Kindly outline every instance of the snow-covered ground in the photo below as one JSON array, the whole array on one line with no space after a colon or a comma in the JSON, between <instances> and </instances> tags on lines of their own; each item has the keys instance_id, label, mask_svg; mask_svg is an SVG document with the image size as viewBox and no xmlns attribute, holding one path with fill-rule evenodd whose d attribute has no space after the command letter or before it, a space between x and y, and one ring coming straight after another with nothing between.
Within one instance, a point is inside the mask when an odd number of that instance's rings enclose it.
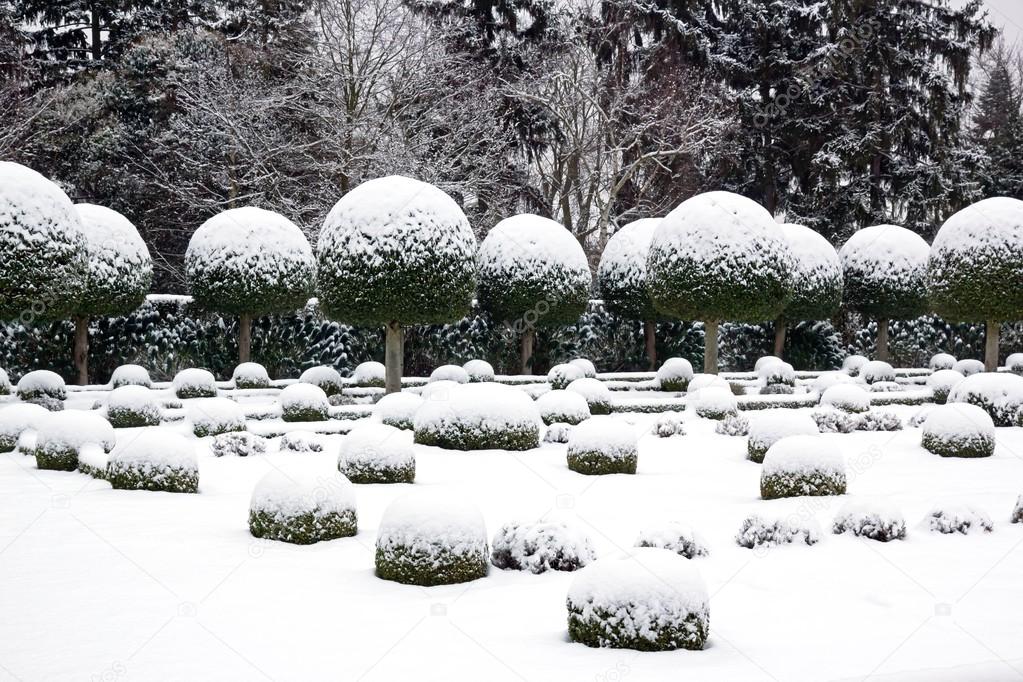
<instances>
[{"instance_id":1,"label":"snow-covered ground","mask_svg":"<svg viewBox=\"0 0 1023 682\"><path fill-rule=\"evenodd\" d=\"M194 440L199 457L200 495L121 491L81 473L39 471L29 455L0 454L0 680L338 680L847 680L1008 680L1023 677L1023 524L1009 524L1009 516L1023 488L1023 428L999 428L994 457L956 460L931 455L920 447L920 430L823 435L824 442L847 461L848 496L760 500L760 465L746 460L746 438L715 435L714 422L685 414L686 435L660 439L649 433L658 414L613 414L640 435L638 474L587 477L568 471L563 443L523 452L453 452L416 445L416 486L466 496L482 509L490 538L506 521L563 518L588 533L599 558L624 553L644 530L674 520L692 527L709 547L709 556L694 558L710 594L710 637L705 650L656 653L591 648L568 641L566 599L573 573L490 570L488 577L466 584L425 588L378 580L373 573L375 536L385 507L411 485L357 485L358 536L305 546L253 539L247 525L250 495L258 480L274 469L312 476L332 474L343 435L320 435L324 452L278 452L278 439L271 440L266 456L213 458L209 438ZM880 500L904 514L907 539L885 543L830 533L833 516L849 499ZM733 541L744 519L754 512L768 519L817 520L822 530L820 543L748 550ZM994 532L952 536L929 532L923 519L936 504L974 505L993 518ZM103 392L72 392L68 407L88 408ZM273 402L273 391L254 392L244 405L250 411ZM907 421L920 407L885 407ZM118 429L119 447L137 436L138 429ZM157 427L192 436L185 422ZM249 422L270 433L280 421Z\"/></svg>"}]
</instances>

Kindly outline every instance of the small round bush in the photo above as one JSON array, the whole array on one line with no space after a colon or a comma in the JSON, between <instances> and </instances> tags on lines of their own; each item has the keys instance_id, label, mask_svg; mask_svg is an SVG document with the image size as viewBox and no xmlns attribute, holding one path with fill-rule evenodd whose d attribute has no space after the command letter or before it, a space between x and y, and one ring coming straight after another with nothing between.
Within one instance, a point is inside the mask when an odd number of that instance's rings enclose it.
<instances>
[{"instance_id":1,"label":"small round bush","mask_svg":"<svg viewBox=\"0 0 1023 682\"><path fill-rule=\"evenodd\" d=\"M1009 355L1006 361L1006 367L1009 371L1019 375L1023 375L1023 353L1014 353Z\"/></svg>"},{"instance_id":2,"label":"small round bush","mask_svg":"<svg viewBox=\"0 0 1023 682\"><path fill-rule=\"evenodd\" d=\"M488 552L486 528L481 511L470 502L443 490L419 490L397 498L386 508L380 523L376 543L376 575L380 578L406 584L428 586L461 583L485 577L488 571Z\"/></svg>"},{"instance_id":3,"label":"small round bush","mask_svg":"<svg viewBox=\"0 0 1023 682\"><path fill-rule=\"evenodd\" d=\"M567 601L569 638L588 646L653 651L666 651L678 649L701 650L709 634L709 597L703 580L692 562L670 551L657 548L636 548L627 558L607 558L599 560L578 574L570 586Z\"/></svg>"},{"instance_id":4,"label":"small round bush","mask_svg":"<svg viewBox=\"0 0 1023 682\"><path fill-rule=\"evenodd\" d=\"M968 535L974 532L992 532L993 524L989 516L983 511L967 505L945 505L932 510L928 515L926 519L930 531L942 534L952 534L956 533Z\"/></svg>"},{"instance_id":5,"label":"small round bush","mask_svg":"<svg viewBox=\"0 0 1023 682\"><path fill-rule=\"evenodd\" d=\"M759 395L791 395L795 393L795 388L792 386L781 384L773 384L771 385L763 386L759 391Z\"/></svg>"},{"instance_id":6,"label":"small round bush","mask_svg":"<svg viewBox=\"0 0 1023 682\"><path fill-rule=\"evenodd\" d=\"M902 515L885 503L857 501L853 500L843 505L834 518L832 529L834 534L850 533L855 536L884 542L906 539L906 525Z\"/></svg>"},{"instance_id":7,"label":"small round bush","mask_svg":"<svg viewBox=\"0 0 1023 682\"><path fill-rule=\"evenodd\" d=\"M846 493L846 476L843 458L826 440L818 436L793 436L779 440L770 448L764 458L761 476L761 497L766 500L788 497L840 495Z\"/></svg>"},{"instance_id":8,"label":"small round bush","mask_svg":"<svg viewBox=\"0 0 1023 682\"><path fill-rule=\"evenodd\" d=\"M754 366L754 372L758 374L765 368L770 365L778 362L782 362L781 358L773 355L766 356L762 356L757 359Z\"/></svg>"},{"instance_id":9,"label":"small round bush","mask_svg":"<svg viewBox=\"0 0 1023 682\"><path fill-rule=\"evenodd\" d=\"M767 452L773 444L786 437L800 435L817 435L820 431L816 423L812 417L804 412L787 409L773 409L760 412L752 419L748 440L748 459L757 463L762 463Z\"/></svg>"},{"instance_id":10,"label":"small round bush","mask_svg":"<svg viewBox=\"0 0 1023 682\"><path fill-rule=\"evenodd\" d=\"M851 377L855 377L859 376L860 371L864 365L868 363L869 359L861 355L853 355L848 357L843 361L842 370Z\"/></svg>"},{"instance_id":11,"label":"small round bush","mask_svg":"<svg viewBox=\"0 0 1023 682\"><path fill-rule=\"evenodd\" d=\"M955 357L947 353L936 353L930 360L928 366L933 372L944 370L949 370L953 369L958 360Z\"/></svg>"},{"instance_id":12,"label":"small round bush","mask_svg":"<svg viewBox=\"0 0 1023 682\"><path fill-rule=\"evenodd\" d=\"M270 387L270 379L266 370L262 365L252 362L248 362L237 365L232 374L232 380L236 389L263 389Z\"/></svg>"},{"instance_id":13,"label":"small round bush","mask_svg":"<svg viewBox=\"0 0 1023 682\"><path fill-rule=\"evenodd\" d=\"M740 412L735 414L730 415L719 421L715 427L715 433L719 435L738 437L744 437L748 435L750 427L750 422L748 417Z\"/></svg>"},{"instance_id":14,"label":"small round bush","mask_svg":"<svg viewBox=\"0 0 1023 682\"><path fill-rule=\"evenodd\" d=\"M1010 518L1010 522L1016 524L1023 523L1023 495L1020 495L1017 499L1017 501Z\"/></svg>"},{"instance_id":15,"label":"small round bush","mask_svg":"<svg viewBox=\"0 0 1023 682\"><path fill-rule=\"evenodd\" d=\"M114 429L106 419L94 412L75 410L68 410L52 413L40 420L36 429L37 437L34 453L38 468L51 470L70 471L77 469L79 452L84 445L91 444L102 447L105 452L109 452L114 448L116 441Z\"/></svg>"},{"instance_id":16,"label":"small round bush","mask_svg":"<svg viewBox=\"0 0 1023 682\"><path fill-rule=\"evenodd\" d=\"M553 366L548 372L547 379L553 389L558 390L565 389L569 384L578 379L584 378L584 373L582 369L575 365L568 363L561 363Z\"/></svg>"},{"instance_id":17,"label":"small round bush","mask_svg":"<svg viewBox=\"0 0 1023 682\"><path fill-rule=\"evenodd\" d=\"M188 417L191 423L194 435L198 437L215 436L223 433L246 430L246 420L244 411L238 403L227 398L205 398L196 401L188 407Z\"/></svg>"},{"instance_id":18,"label":"small round bush","mask_svg":"<svg viewBox=\"0 0 1023 682\"><path fill-rule=\"evenodd\" d=\"M412 430L414 426L414 415L424 403L424 399L419 395L407 392L398 392L383 396L375 405L374 410L375 415L382 423L399 429Z\"/></svg>"},{"instance_id":19,"label":"small round bush","mask_svg":"<svg viewBox=\"0 0 1023 682\"><path fill-rule=\"evenodd\" d=\"M183 369L175 375L172 385L176 397L180 399L201 398L212 398L217 396L217 389L214 375L207 370L196 368Z\"/></svg>"},{"instance_id":20,"label":"small round bush","mask_svg":"<svg viewBox=\"0 0 1023 682\"><path fill-rule=\"evenodd\" d=\"M587 378L597 378L597 373L596 368L593 362L584 358L578 358L571 360L569 364L579 367L583 372L583 376Z\"/></svg>"},{"instance_id":21,"label":"small round bush","mask_svg":"<svg viewBox=\"0 0 1023 682\"><path fill-rule=\"evenodd\" d=\"M693 367L687 359L677 357L666 360L656 372L655 380L661 391L678 392L687 391L694 376Z\"/></svg>"},{"instance_id":22,"label":"small round bush","mask_svg":"<svg viewBox=\"0 0 1023 682\"><path fill-rule=\"evenodd\" d=\"M151 390L143 386L130 384L117 387L108 395L107 418L115 428L128 428L160 425L162 410L156 401Z\"/></svg>"},{"instance_id":23,"label":"small round bush","mask_svg":"<svg viewBox=\"0 0 1023 682\"><path fill-rule=\"evenodd\" d=\"M325 366L317 366L305 370L300 377L299 383L311 384L320 388L329 397L341 393L343 386L343 382L342 378L335 368Z\"/></svg>"},{"instance_id":24,"label":"small round bush","mask_svg":"<svg viewBox=\"0 0 1023 682\"><path fill-rule=\"evenodd\" d=\"M376 361L369 361L358 364L352 374L351 379L354 386L366 388L371 387L384 387L385 383L385 379L386 369L384 364ZM326 391L326 387L321 386ZM332 394L328 392L328 396Z\"/></svg>"},{"instance_id":25,"label":"small round bush","mask_svg":"<svg viewBox=\"0 0 1023 682\"><path fill-rule=\"evenodd\" d=\"M10 395L12 391L12 386L8 374L4 369L0 368L0 396Z\"/></svg>"},{"instance_id":26,"label":"small round bush","mask_svg":"<svg viewBox=\"0 0 1023 682\"><path fill-rule=\"evenodd\" d=\"M954 370L967 377L976 374L983 373L985 370L984 363L979 360L971 359L965 359L957 361L953 367Z\"/></svg>"},{"instance_id":27,"label":"small round bush","mask_svg":"<svg viewBox=\"0 0 1023 682\"><path fill-rule=\"evenodd\" d=\"M544 435L543 441L549 443L568 443L573 426L565 423L552 423L547 429Z\"/></svg>"},{"instance_id":28,"label":"small round bush","mask_svg":"<svg viewBox=\"0 0 1023 682\"><path fill-rule=\"evenodd\" d=\"M861 367L859 376L867 385L883 382L894 382L896 378L895 372L892 366L887 362L875 360L867 363Z\"/></svg>"},{"instance_id":29,"label":"small round bush","mask_svg":"<svg viewBox=\"0 0 1023 682\"><path fill-rule=\"evenodd\" d=\"M866 413L858 416L857 418L856 430L862 431L885 432L899 431L903 429L903 422L895 413L876 410L871 410Z\"/></svg>"},{"instance_id":30,"label":"small round bush","mask_svg":"<svg viewBox=\"0 0 1023 682\"><path fill-rule=\"evenodd\" d=\"M465 369L457 365L443 365L434 369L429 378L430 382L443 381L452 381L459 384L469 383L470 379L468 374Z\"/></svg>"},{"instance_id":31,"label":"small round bush","mask_svg":"<svg viewBox=\"0 0 1023 682\"><path fill-rule=\"evenodd\" d=\"M592 415L606 415L611 413L612 396L607 386L598 380L586 377L572 381L565 389L582 395L586 400Z\"/></svg>"},{"instance_id":32,"label":"small round bush","mask_svg":"<svg viewBox=\"0 0 1023 682\"><path fill-rule=\"evenodd\" d=\"M540 396L536 401L536 405L545 424L550 425L557 422L573 425L580 423L590 418L590 410L586 399L577 392L562 390L553 390Z\"/></svg>"},{"instance_id":33,"label":"small round bush","mask_svg":"<svg viewBox=\"0 0 1023 682\"><path fill-rule=\"evenodd\" d=\"M962 381L965 377L960 373L952 369L942 369L936 371L927 378L927 386L932 390L934 402L940 405L945 404L952 389Z\"/></svg>"},{"instance_id":34,"label":"small round bush","mask_svg":"<svg viewBox=\"0 0 1023 682\"><path fill-rule=\"evenodd\" d=\"M858 385L852 384L838 384L829 388L822 394L820 404L826 407L830 407L850 413L860 413L867 412L870 407L870 397L868 392Z\"/></svg>"},{"instance_id":35,"label":"small round bush","mask_svg":"<svg viewBox=\"0 0 1023 682\"><path fill-rule=\"evenodd\" d=\"M868 385L869 391L873 393L888 392L900 392L904 390L903 386L897 382L893 381L879 381Z\"/></svg>"},{"instance_id":36,"label":"small round bush","mask_svg":"<svg viewBox=\"0 0 1023 682\"><path fill-rule=\"evenodd\" d=\"M541 521L536 523L509 523L502 526L495 535L492 543L491 562L496 568L525 571L538 574L551 570L558 571L575 571L593 562L596 556L589 537L579 529L562 522Z\"/></svg>"},{"instance_id":37,"label":"small round bush","mask_svg":"<svg viewBox=\"0 0 1023 682\"><path fill-rule=\"evenodd\" d=\"M716 375L699 373L694 375L687 388L687 392L691 395L696 395L701 389L712 387L718 387L731 391L730 384L720 377Z\"/></svg>"},{"instance_id":38,"label":"small round bush","mask_svg":"<svg viewBox=\"0 0 1023 682\"><path fill-rule=\"evenodd\" d=\"M279 399L282 412L282 419L286 422L305 422L326 421L329 417L329 402L326 393L316 385L299 382L288 386L280 392Z\"/></svg>"},{"instance_id":39,"label":"small round bush","mask_svg":"<svg viewBox=\"0 0 1023 682\"><path fill-rule=\"evenodd\" d=\"M56 373L46 370L35 370L24 375L17 384L17 394L20 399L26 402L32 402L39 399L48 398L58 401L64 401L67 396L65 381Z\"/></svg>"},{"instance_id":40,"label":"small round bush","mask_svg":"<svg viewBox=\"0 0 1023 682\"><path fill-rule=\"evenodd\" d=\"M306 431L297 430L295 431L288 431L281 436L279 447L279 452L299 452L303 453L316 452L322 452L324 448L317 433Z\"/></svg>"},{"instance_id":41,"label":"small round bush","mask_svg":"<svg viewBox=\"0 0 1023 682\"><path fill-rule=\"evenodd\" d=\"M945 457L960 457L969 458L990 456L994 453L996 441L995 425L987 412L981 408L971 404L961 403L951 403L934 408L929 413L922 425L921 445L930 452Z\"/></svg>"},{"instance_id":42,"label":"small round bush","mask_svg":"<svg viewBox=\"0 0 1023 682\"><path fill-rule=\"evenodd\" d=\"M486 449L525 450L538 447L542 422L538 408L528 395L517 389L497 384L453 384L445 400L427 399L414 416L415 443L457 450L482 450Z\"/></svg>"},{"instance_id":43,"label":"small round bush","mask_svg":"<svg viewBox=\"0 0 1023 682\"><path fill-rule=\"evenodd\" d=\"M439 381L428 383L419 389L419 396L425 401L446 401L450 399L450 395L452 391L458 388L459 384L451 381ZM495 385L489 383L486 385Z\"/></svg>"},{"instance_id":44,"label":"small round bush","mask_svg":"<svg viewBox=\"0 0 1023 682\"><path fill-rule=\"evenodd\" d=\"M382 424L370 423L355 427L350 433L343 437L338 460L338 469L351 481L357 484L380 483L414 483L416 464L413 449L413 436L409 431Z\"/></svg>"},{"instance_id":45,"label":"small round bush","mask_svg":"<svg viewBox=\"0 0 1023 682\"><path fill-rule=\"evenodd\" d=\"M181 435L161 428L148 428L142 430L122 447L111 452L107 467L107 478L114 489L141 490L192 493L198 492L199 475L198 464L194 443Z\"/></svg>"},{"instance_id":46,"label":"small round bush","mask_svg":"<svg viewBox=\"0 0 1023 682\"><path fill-rule=\"evenodd\" d=\"M709 555L706 544L700 536L687 525L676 522L665 522L645 528L638 536L634 546L639 547L651 547L665 549L673 552L688 559Z\"/></svg>"},{"instance_id":47,"label":"small round bush","mask_svg":"<svg viewBox=\"0 0 1023 682\"><path fill-rule=\"evenodd\" d=\"M779 386L795 387L796 383L796 375L793 365L780 361L768 363L760 368L757 373L761 383L764 387Z\"/></svg>"},{"instance_id":48,"label":"small round bush","mask_svg":"<svg viewBox=\"0 0 1023 682\"><path fill-rule=\"evenodd\" d=\"M462 367L467 373L470 382L475 383L490 382L494 381L495 376L495 372L493 367L490 363L483 360L474 359L465 363Z\"/></svg>"},{"instance_id":49,"label":"small round bush","mask_svg":"<svg viewBox=\"0 0 1023 682\"><path fill-rule=\"evenodd\" d=\"M586 420L573 428L569 437L567 452L568 469L578 473L588 475L615 474L636 474L638 458L638 445L636 436L631 425L610 418Z\"/></svg>"},{"instance_id":50,"label":"small round bush","mask_svg":"<svg viewBox=\"0 0 1023 682\"><path fill-rule=\"evenodd\" d=\"M981 373L967 377L953 387L948 397L949 403L967 403L978 406L987 411L995 425L1004 427L1017 425L1021 417L1021 408L1023 408L1023 377L1008 373Z\"/></svg>"},{"instance_id":51,"label":"small round bush","mask_svg":"<svg viewBox=\"0 0 1023 682\"><path fill-rule=\"evenodd\" d=\"M265 454L267 446L266 439L260 436L245 431L235 431L220 434L214 437L210 447L211 453L216 457L230 456L247 457Z\"/></svg>"},{"instance_id":52,"label":"small round bush","mask_svg":"<svg viewBox=\"0 0 1023 682\"><path fill-rule=\"evenodd\" d=\"M832 386L839 384L853 383L854 379L844 372L836 371L826 372L815 379L812 385L811 390L819 395L823 395L826 390Z\"/></svg>"},{"instance_id":53,"label":"small round bush","mask_svg":"<svg viewBox=\"0 0 1023 682\"><path fill-rule=\"evenodd\" d=\"M746 518L735 538L736 543L741 547L752 549L759 547L769 547L790 544L803 544L811 546L819 542L821 533L820 528L816 521L812 519L804 520L797 515L793 515L786 519L767 521L757 515L753 515Z\"/></svg>"},{"instance_id":54,"label":"small round bush","mask_svg":"<svg viewBox=\"0 0 1023 682\"><path fill-rule=\"evenodd\" d=\"M39 424L51 413L42 406L30 403L14 403L0 407L0 453L13 451L17 446L22 434L27 431L38 429Z\"/></svg>"},{"instance_id":55,"label":"small round bush","mask_svg":"<svg viewBox=\"0 0 1023 682\"><path fill-rule=\"evenodd\" d=\"M657 436L662 438L685 435L686 431L684 418L681 413L669 411L661 414L657 419L653 428L653 433Z\"/></svg>"},{"instance_id":56,"label":"small round bush","mask_svg":"<svg viewBox=\"0 0 1023 682\"><path fill-rule=\"evenodd\" d=\"M738 412L738 405L736 397L730 390L717 387L709 387L698 390L693 396L693 407L696 414L706 419L719 420L723 419Z\"/></svg>"},{"instance_id":57,"label":"small round bush","mask_svg":"<svg viewBox=\"0 0 1023 682\"><path fill-rule=\"evenodd\" d=\"M142 386L146 388L152 388L152 382L148 370L144 367L134 364L126 364L118 367L114 370L111 376L110 383L112 390L125 386Z\"/></svg>"},{"instance_id":58,"label":"small round bush","mask_svg":"<svg viewBox=\"0 0 1023 682\"><path fill-rule=\"evenodd\" d=\"M303 545L357 535L357 517L354 488L343 475L310 474L291 471L287 474L274 470L265 475L257 484L252 493L249 510L249 530L254 537Z\"/></svg>"}]
</instances>

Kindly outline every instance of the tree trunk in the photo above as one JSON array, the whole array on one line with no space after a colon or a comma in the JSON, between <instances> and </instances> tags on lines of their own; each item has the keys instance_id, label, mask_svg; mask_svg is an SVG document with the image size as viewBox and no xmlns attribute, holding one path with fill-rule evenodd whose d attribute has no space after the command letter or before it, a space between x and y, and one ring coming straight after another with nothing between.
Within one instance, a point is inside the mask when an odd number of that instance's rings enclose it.
<instances>
[{"instance_id":1,"label":"tree trunk","mask_svg":"<svg viewBox=\"0 0 1023 682\"><path fill-rule=\"evenodd\" d=\"M704 321L705 333L705 345L704 368L704 373L711 374L717 374L718 370L718 341L717 337L718 329L718 321Z\"/></svg>"},{"instance_id":2,"label":"tree trunk","mask_svg":"<svg viewBox=\"0 0 1023 682\"><path fill-rule=\"evenodd\" d=\"M787 325L786 321L782 318L778 318L775 322L774 329L774 355L779 358L783 358L784 346L786 337Z\"/></svg>"},{"instance_id":3,"label":"tree trunk","mask_svg":"<svg viewBox=\"0 0 1023 682\"><path fill-rule=\"evenodd\" d=\"M656 334L656 323L647 320L644 324L645 349L650 371L655 371L657 367Z\"/></svg>"},{"instance_id":4,"label":"tree trunk","mask_svg":"<svg viewBox=\"0 0 1023 682\"><path fill-rule=\"evenodd\" d=\"M96 1L89 2L91 37L91 56L94 61L99 61L102 57L101 28L100 19L96 6Z\"/></svg>"},{"instance_id":5,"label":"tree trunk","mask_svg":"<svg viewBox=\"0 0 1023 682\"><path fill-rule=\"evenodd\" d=\"M89 317L75 317L75 331L73 355L74 363L78 375L77 380L78 385L86 385L89 383L88 362L88 357L89 341L88 337Z\"/></svg>"},{"instance_id":6,"label":"tree trunk","mask_svg":"<svg viewBox=\"0 0 1023 682\"><path fill-rule=\"evenodd\" d=\"M532 364L533 352L535 341L535 329L529 325L524 331L521 336L520 357L520 370L521 374L526 375L532 374Z\"/></svg>"},{"instance_id":7,"label":"tree trunk","mask_svg":"<svg viewBox=\"0 0 1023 682\"><path fill-rule=\"evenodd\" d=\"M1000 322L989 320L986 324L985 347L985 370L988 372L996 372L999 365L999 346Z\"/></svg>"},{"instance_id":8,"label":"tree trunk","mask_svg":"<svg viewBox=\"0 0 1023 682\"><path fill-rule=\"evenodd\" d=\"M386 325L385 356L385 392L389 394L401 391L401 382L403 367L403 357L402 353L403 339L403 333L400 323L393 321Z\"/></svg>"},{"instance_id":9,"label":"tree trunk","mask_svg":"<svg viewBox=\"0 0 1023 682\"><path fill-rule=\"evenodd\" d=\"M877 323L878 324L877 339L876 359L883 361L889 361L888 327L889 323L889 319L879 319Z\"/></svg>"},{"instance_id":10,"label":"tree trunk","mask_svg":"<svg viewBox=\"0 0 1023 682\"><path fill-rule=\"evenodd\" d=\"M252 319L250 315L246 314L239 315L239 333L238 337L239 357L239 363L245 363L250 361L251 355L251 331Z\"/></svg>"}]
</instances>

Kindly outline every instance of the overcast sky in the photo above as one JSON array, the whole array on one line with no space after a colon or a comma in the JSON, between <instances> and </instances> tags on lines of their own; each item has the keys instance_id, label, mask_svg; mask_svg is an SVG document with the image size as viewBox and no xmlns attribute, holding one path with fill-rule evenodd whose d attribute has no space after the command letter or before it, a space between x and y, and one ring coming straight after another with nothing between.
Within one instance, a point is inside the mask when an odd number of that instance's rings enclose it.
<instances>
[{"instance_id":1,"label":"overcast sky","mask_svg":"<svg viewBox=\"0 0 1023 682\"><path fill-rule=\"evenodd\" d=\"M989 17L993 24L1003 28L1007 40L1011 43L1023 40L1023 0L985 0L985 4L988 9Z\"/></svg>"}]
</instances>

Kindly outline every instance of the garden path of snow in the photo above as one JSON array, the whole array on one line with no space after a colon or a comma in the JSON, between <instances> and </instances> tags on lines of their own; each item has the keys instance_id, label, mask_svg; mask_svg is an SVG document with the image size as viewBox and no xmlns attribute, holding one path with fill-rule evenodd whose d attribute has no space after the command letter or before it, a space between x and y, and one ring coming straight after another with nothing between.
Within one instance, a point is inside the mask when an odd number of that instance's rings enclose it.
<instances>
[{"instance_id":1,"label":"garden path of snow","mask_svg":"<svg viewBox=\"0 0 1023 682\"><path fill-rule=\"evenodd\" d=\"M377 526L386 505L409 486L357 485L359 536L303 547L253 539L246 528L249 497L256 482L269 470L331 474L341 436L320 436L328 446L323 454L277 454L276 439L265 456L212 458L208 438L199 442L201 495L119 491L86 475L36 470L33 458L12 453L0 456L0 680L86 679L237 680L584 680L780 680L871 679L893 680L1018 679L1023 662L1023 525L1009 525L1008 516L1023 486L1023 429L1000 428L996 456L978 461L938 458L919 448L919 431L822 435L846 455L851 496L879 496L905 514L909 539L889 544L830 534L831 519L849 497L759 501L760 466L746 460L746 439L714 435L714 423L686 414L688 436L668 438L641 437L638 475L584 477L566 469L564 444L526 452L455 453L416 445L418 487L438 487L466 495L482 508L490 539L503 522L554 515L574 521L591 536L599 557L627 550L645 526L675 519L691 526L707 541L711 556L695 560L710 593L711 631L707 649L654 654L589 648L567 641L565 597L573 574L552 572L540 575L491 568L489 577L467 584L421 589L373 577L373 545ZM813 513L826 533L814 547L785 546L758 553L733 545L741 521L752 512L768 517ZM986 511L996 521L993 534L933 535L918 524L938 502L970 503ZM614 415L645 433L658 415ZM890 407L905 420L920 408ZM159 427L187 434L186 423ZM118 430L121 444L134 430Z\"/></svg>"}]
</instances>

